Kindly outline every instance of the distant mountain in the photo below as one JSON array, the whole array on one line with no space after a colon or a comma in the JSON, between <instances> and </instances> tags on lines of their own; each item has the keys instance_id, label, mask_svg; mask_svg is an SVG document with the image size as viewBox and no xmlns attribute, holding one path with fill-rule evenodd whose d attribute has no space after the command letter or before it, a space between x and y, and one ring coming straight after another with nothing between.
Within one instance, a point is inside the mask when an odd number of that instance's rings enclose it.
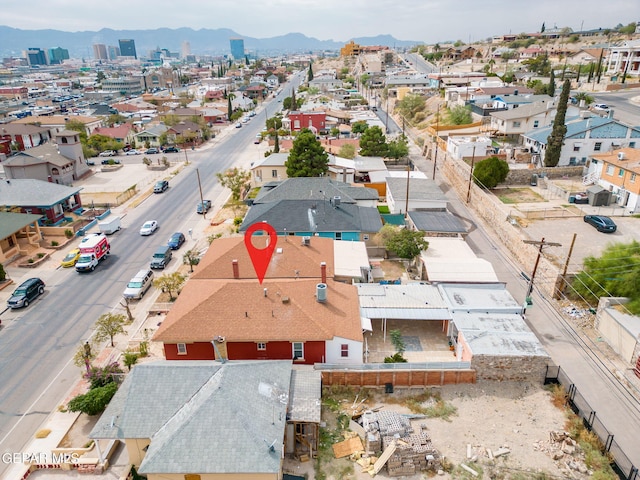
<instances>
[{"instance_id":1,"label":"distant mountain","mask_svg":"<svg viewBox=\"0 0 640 480\"><path fill-rule=\"evenodd\" d=\"M0 57L20 56L25 49L37 47L46 50L50 48L62 47L69 50L70 56L74 58L94 58L92 45L98 43L118 46L118 39L134 39L138 56L147 56L149 51L159 48L179 53L183 42L188 41L191 47L191 52L196 55L218 55L230 53L229 38L243 38L246 50L256 53L260 56L281 53L314 52L325 50L337 50L347 43L331 40L319 40L296 32L280 36L260 39L241 35L229 29L206 29L194 30L190 28L169 29L165 28L150 30L123 30L103 29L99 31L67 32L56 30L23 30L0 25ZM379 45L403 48L422 43L417 41L400 41L389 35L381 35L373 37L352 38L359 45Z\"/></svg>"}]
</instances>

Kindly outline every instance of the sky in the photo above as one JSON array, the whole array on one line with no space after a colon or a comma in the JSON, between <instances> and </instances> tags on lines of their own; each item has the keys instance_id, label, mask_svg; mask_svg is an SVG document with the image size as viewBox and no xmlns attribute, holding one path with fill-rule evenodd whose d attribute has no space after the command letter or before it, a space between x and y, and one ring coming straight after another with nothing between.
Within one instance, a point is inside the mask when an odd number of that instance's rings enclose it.
<instances>
[{"instance_id":1,"label":"sky","mask_svg":"<svg viewBox=\"0 0 640 480\"><path fill-rule=\"evenodd\" d=\"M197 30L203 28L211 29L228 28L243 36L258 38L268 38L289 33L299 33L322 40L346 41L355 38L389 34L399 40L424 42L430 44L450 40L459 40L468 43L507 33L530 33L539 31L544 21L546 28L569 27L574 30L604 28L640 21L640 0L497 0L112 0L102 1L80 0L2 0L1 25L28 30L51 29L66 31L95 31L105 28L120 30L142 30L189 27Z\"/></svg>"}]
</instances>

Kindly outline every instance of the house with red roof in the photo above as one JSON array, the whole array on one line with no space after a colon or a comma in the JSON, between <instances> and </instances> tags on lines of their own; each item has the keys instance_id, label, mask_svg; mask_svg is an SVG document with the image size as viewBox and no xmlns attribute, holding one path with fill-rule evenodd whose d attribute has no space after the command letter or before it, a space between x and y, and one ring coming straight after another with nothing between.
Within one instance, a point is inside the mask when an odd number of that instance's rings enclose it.
<instances>
[{"instance_id":1,"label":"house with red roof","mask_svg":"<svg viewBox=\"0 0 640 480\"><path fill-rule=\"evenodd\" d=\"M288 236L279 238L263 282L259 283L242 237L218 239L206 253L152 339L163 344L166 360L201 360L225 358L231 360L276 360L291 359L297 364L331 363L354 364L362 363L363 339L357 291L353 285L334 280L334 249L332 239L314 237L305 241ZM253 236L257 249L264 249L267 236Z\"/></svg>"},{"instance_id":2,"label":"house with red roof","mask_svg":"<svg viewBox=\"0 0 640 480\"><path fill-rule=\"evenodd\" d=\"M112 127L100 127L95 129L93 133L95 135L101 135L109 137L126 145L130 145L134 140L134 136L136 132L131 124L126 123L118 126Z\"/></svg>"}]
</instances>

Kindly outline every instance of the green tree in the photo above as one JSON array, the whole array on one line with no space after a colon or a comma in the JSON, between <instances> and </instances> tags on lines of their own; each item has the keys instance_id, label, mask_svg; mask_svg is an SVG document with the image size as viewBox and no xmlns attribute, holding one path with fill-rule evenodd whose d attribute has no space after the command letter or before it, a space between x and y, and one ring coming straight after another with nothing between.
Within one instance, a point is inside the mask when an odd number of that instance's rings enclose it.
<instances>
[{"instance_id":1,"label":"green tree","mask_svg":"<svg viewBox=\"0 0 640 480\"><path fill-rule=\"evenodd\" d=\"M173 295L174 292L179 292L186 280L186 277L178 272L172 272L174 273L165 274L157 278L153 281L153 285L160 290L169 294L170 301L174 301L175 299Z\"/></svg>"},{"instance_id":2,"label":"green tree","mask_svg":"<svg viewBox=\"0 0 640 480\"><path fill-rule=\"evenodd\" d=\"M359 134L363 133L368 129L368 125L366 121L362 120L361 120L354 122L351 127L351 132L354 134Z\"/></svg>"},{"instance_id":3,"label":"green tree","mask_svg":"<svg viewBox=\"0 0 640 480\"><path fill-rule=\"evenodd\" d=\"M385 242L385 248L395 253L401 258L412 260L418 256L422 251L427 249L429 244L424 238L424 232L410 230L406 228L400 228Z\"/></svg>"},{"instance_id":4,"label":"green tree","mask_svg":"<svg viewBox=\"0 0 640 480\"><path fill-rule=\"evenodd\" d=\"M633 22L623 27L618 28L618 32L621 34L628 35L633 35L635 32L636 28L636 24L637 23Z\"/></svg>"},{"instance_id":5,"label":"green tree","mask_svg":"<svg viewBox=\"0 0 640 480\"><path fill-rule=\"evenodd\" d=\"M352 144L345 144L340 147L340 148L338 152L338 156L344 158L352 159L355 158L356 152L355 146Z\"/></svg>"},{"instance_id":6,"label":"green tree","mask_svg":"<svg viewBox=\"0 0 640 480\"><path fill-rule=\"evenodd\" d=\"M232 198L234 202L238 202L240 199L243 191L247 186L251 179L251 172L237 167L236 167L225 170L227 171L215 173L222 186L230 189L232 193Z\"/></svg>"},{"instance_id":7,"label":"green tree","mask_svg":"<svg viewBox=\"0 0 640 480\"><path fill-rule=\"evenodd\" d=\"M416 115L420 112L424 111L426 107L425 98L420 95L416 94L407 94L398 102L395 107L402 116L412 121Z\"/></svg>"},{"instance_id":8,"label":"green tree","mask_svg":"<svg viewBox=\"0 0 640 480\"><path fill-rule=\"evenodd\" d=\"M493 156L476 163L473 170L473 175L475 183L484 188L492 189L497 185L505 180L509 172L509 167L507 162L498 158L498 157Z\"/></svg>"},{"instance_id":9,"label":"green tree","mask_svg":"<svg viewBox=\"0 0 640 480\"><path fill-rule=\"evenodd\" d=\"M67 410L74 412L81 412L91 416L96 415L104 410L117 391L118 385L115 383L109 383L107 385L89 390L86 394L79 395L70 400L67 406Z\"/></svg>"},{"instance_id":10,"label":"green tree","mask_svg":"<svg viewBox=\"0 0 640 480\"><path fill-rule=\"evenodd\" d=\"M589 105L594 102L594 97L585 92L578 92L575 96L575 97L578 102L583 101L584 101L585 105Z\"/></svg>"},{"instance_id":11,"label":"green tree","mask_svg":"<svg viewBox=\"0 0 640 480\"><path fill-rule=\"evenodd\" d=\"M328 155L312 131L305 128L296 136L285 165L288 177L317 177L328 172Z\"/></svg>"},{"instance_id":12,"label":"green tree","mask_svg":"<svg viewBox=\"0 0 640 480\"><path fill-rule=\"evenodd\" d=\"M565 122L566 113L570 90L570 82L567 78L564 83L559 99L556 113L551 133L547 139L547 147L544 162L545 166L550 167L554 167L558 165L560 159L562 147L567 130Z\"/></svg>"},{"instance_id":13,"label":"green tree","mask_svg":"<svg viewBox=\"0 0 640 480\"><path fill-rule=\"evenodd\" d=\"M360 156L369 156L386 157L388 153L388 147L385 136L382 130L379 126L373 126L366 129L360 138L359 142L360 152Z\"/></svg>"},{"instance_id":14,"label":"green tree","mask_svg":"<svg viewBox=\"0 0 640 480\"><path fill-rule=\"evenodd\" d=\"M233 115L233 111L232 100L235 99L235 95L233 93L229 93L227 97L228 103L228 119L231 120Z\"/></svg>"},{"instance_id":15,"label":"green tree","mask_svg":"<svg viewBox=\"0 0 640 480\"><path fill-rule=\"evenodd\" d=\"M409 152L409 148L407 138L405 135L400 135L395 139L389 142L388 147L387 158L393 159L397 161L408 156Z\"/></svg>"},{"instance_id":16,"label":"green tree","mask_svg":"<svg viewBox=\"0 0 640 480\"><path fill-rule=\"evenodd\" d=\"M538 95L542 95L547 93L547 89L548 87L539 79L530 79L532 80L528 80L526 86L534 90L534 94Z\"/></svg>"},{"instance_id":17,"label":"green tree","mask_svg":"<svg viewBox=\"0 0 640 480\"><path fill-rule=\"evenodd\" d=\"M448 114L449 118L449 122L453 125L464 125L472 123L472 119L471 108L468 106L457 105L452 109L450 109Z\"/></svg>"},{"instance_id":18,"label":"green tree","mask_svg":"<svg viewBox=\"0 0 640 480\"><path fill-rule=\"evenodd\" d=\"M96 81L97 83L101 83L105 78L106 80L106 76L103 71L98 71L96 75Z\"/></svg>"},{"instance_id":19,"label":"green tree","mask_svg":"<svg viewBox=\"0 0 640 480\"><path fill-rule=\"evenodd\" d=\"M279 153L280 152L279 139L278 131L276 130L275 134L274 143L274 148L273 152L275 153Z\"/></svg>"},{"instance_id":20,"label":"green tree","mask_svg":"<svg viewBox=\"0 0 640 480\"><path fill-rule=\"evenodd\" d=\"M107 313L100 316L96 322L95 327L96 329L94 338L97 343L101 342L105 340L110 340L111 347L114 347L114 337L118 334L126 334L124 327L127 323L127 317L122 314Z\"/></svg>"},{"instance_id":21,"label":"green tree","mask_svg":"<svg viewBox=\"0 0 640 480\"><path fill-rule=\"evenodd\" d=\"M308 82L310 82L312 81L314 77L313 75L312 62L309 63L308 74Z\"/></svg>"},{"instance_id":22,"label":"green tree","mask_svg":"<svg viewBox=\"0 0 640 480\"><path fill-rule=\"evenodd\" d=\"M193 266L199 264L200 258L199 251L196 249L187 250L183 256L183 264L190 266L190 272L193 272Z\"/></svg>"},{"instance_id":23,"label":"green tree","mask_svg":"<svg viewBox=\"0 0 640 480\"><path fill-rule=\"evenodd\" d=\"M640 314L640 261L640 243L634 240L628 243L620 243L610 244L602 253L600 257L587 257L584 261L584 269L576 275L571 284L574 294L569 296L585 299L592 307L596 307L601 296L624 297L629 298L629 302L624 305L634 315Z\"/></svg>"},{"instance_id":24,"label":"green tree","mask_svg":"<svg viewBox=\"0 0 640 480\"><path fill-rule=\"evenodd\" d=\"M107 117L106 122L109 127L112 127L117 124L122 124L126 122L126 118L123 116L119 114L112 114Z\"/></svg>"},{"instance_id":25,"label":"green tree","mask_svg":"<svg viewBox=\"0 0 640 480\"><path fill-rule=\"evenodd\" d=\"M543 54L536 57L527 59L522 62L522 64L528 67L529 71L537 73L541 75L549 75L551 68L551 64L547 55Z\"/></svg>"},{"instance_id":26,"label":"green tree","mask_svg":"<svg viewBox=\"0 0 640 480\"><path fill-rule=\"evenodd\" d=\"M278 116L277 116L272 117L267 119L265 124L268 130L277 130L281 128L282 128L282 117Z\"/></svg>"},{"instance_id":27,"label":"green tree","mask_svg":"<svg viewBox=\"0 0 640 480\"><path fill-rule=\"evenodd\" d=\"M549 96L554 97L556 88L555 83L555 74L553 70L551 70L549 83L547 87L547 92L546 92Z\"/></svg>"},{"instance_id":28,"label":"green tree","mask_svg":"<svg viewBox=\"0 0 640 480\"><path fill-rule=\"evenodd\" d=\"M2 264L0 262L0 282L4 282L6 279L6 272Z\"/></svg>"}]
</instances>

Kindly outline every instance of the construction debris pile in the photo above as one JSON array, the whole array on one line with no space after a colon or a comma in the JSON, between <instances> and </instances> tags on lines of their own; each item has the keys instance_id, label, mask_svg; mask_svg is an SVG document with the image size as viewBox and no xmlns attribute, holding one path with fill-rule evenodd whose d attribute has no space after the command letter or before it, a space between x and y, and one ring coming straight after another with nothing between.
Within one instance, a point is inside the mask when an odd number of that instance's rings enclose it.
<instances>
[{"instance_id":1,"label":"construction debris pile","mask_svg":"<svg viewBox=\"0 0 640 480\"><path fill-rule=\"evenodd\" d=\"M364 451L356 456L355 460L372 476L376 475L386 464L388 475L393 477L413 475L421 471L428 470L439 471L441 462L441 456L433 446L425 424L420 425L420 432L415 432L407 416L395 412L383 411L366 411L360 418L358 423L353 426L364 439ZM368 457L369 461L362 460Z\"/></svg>"},{"instance_id":2,"label":"construction debris pile","mask_svg":"<svg viewBox=\"0 0 640 480\"><path fill-rule=\"evenodd\" d=\"M567 476L576 478L576 473L590 475L594 472L589 471L584 460L585 454L575 440L571 438L568 432L558 431L551 431L549 442L540 441L533 445L535 449L547 453L557 464L560 471Z\"/></svg>"}]
</instances>

